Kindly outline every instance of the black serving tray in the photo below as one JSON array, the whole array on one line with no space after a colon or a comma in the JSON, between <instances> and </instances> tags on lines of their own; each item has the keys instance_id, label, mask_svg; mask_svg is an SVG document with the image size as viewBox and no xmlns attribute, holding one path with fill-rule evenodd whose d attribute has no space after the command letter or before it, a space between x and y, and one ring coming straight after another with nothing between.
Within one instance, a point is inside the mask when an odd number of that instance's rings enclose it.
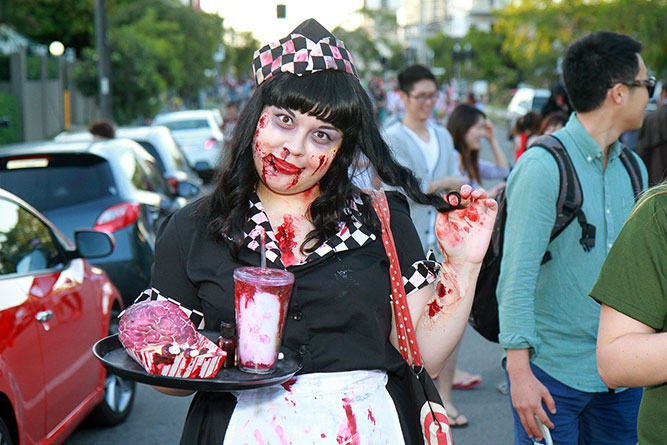
<instances>
[{"instance_id":1,"label":"black serving tray","mask_svg":"<svg viewBox=\"0 0 667 445\"><path fill-rule=\"evenodd\" d=\"M283 383L293 377L302 367L301 360L295 352L281 346L281 353L272 372L267 374L255 374L244 372L236 368L221 368L213 378L182 378L157 375L146 372L143 367L126 353L116 334L99 340L93 347L93 353L104 365L110 372L124 378L146 384L177 389L211 392L225 392L260 388ZM211 339L211 332L201 332Z\"/></svg>"}]
</instances>

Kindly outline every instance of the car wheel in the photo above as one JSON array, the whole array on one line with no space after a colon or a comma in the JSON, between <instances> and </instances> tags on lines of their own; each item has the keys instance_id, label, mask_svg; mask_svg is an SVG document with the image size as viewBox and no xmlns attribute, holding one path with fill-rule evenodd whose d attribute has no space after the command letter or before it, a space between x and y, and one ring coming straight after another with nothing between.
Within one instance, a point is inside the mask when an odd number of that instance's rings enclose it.
<instances>
[{"instance_id":1,"label":"car wheel","mask_svg":"<svg viewBox=\"0 0 667 445\"><path fill-rule=\"evenodd\" d=\"M0 445L13 445L14 441L10 431L8 427L2 418L0 418Z\"/></svg>"},{"instance_id":2,"label":"car wheel","mask_svg":"<svg viewBox=\"0 0 667 445\"><path fill-rule=\"evenodd\" d=\"M99 426L112 426L123 422L129 415L133 406L136 389L136 385L134 381L127 380L107 371L105 382L104 397L102 401L91 413L88 420L92 423ZM118 334L118 310L114 309L111 313L111 317L109 329L109 335Z\"/></svg>"}]
</instances>

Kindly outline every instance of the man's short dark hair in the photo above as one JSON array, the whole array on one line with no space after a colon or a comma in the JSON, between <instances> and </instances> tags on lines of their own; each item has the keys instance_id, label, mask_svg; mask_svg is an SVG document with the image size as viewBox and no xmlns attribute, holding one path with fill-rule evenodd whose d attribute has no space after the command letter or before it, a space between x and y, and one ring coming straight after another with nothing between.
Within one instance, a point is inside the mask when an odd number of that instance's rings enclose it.
<instances>
[{"instance_id":1,"label":"man's short dark hair","mask_svg":"<svg viewBox=\"0 0 667 445\"><path fill-rule=\"evenodd\" d=\"M427 67L418 64L414 64L407 67L400 71L397 78L398 80L398 88L406 93L410 93L415 83L425 79L430 80L437 84L436 79L432 72Z\"/></svg>"},{"instance_id":2,"label":"man's short dark hair","mask_svg":"<svg viewBox=\"0 0 667 445\"><path fill-rule=\"evenodd\" d=\"M639 64L637 56L641 51L643 46L640 42L627 35L606 31L601 31L588 34L575 41L567 48L563 63L563 77L570 100L575 110L581 112L589 112L601 106L605 99L609 87L618 82L634 80L639 70Z\"/></svg>"},{"instance_id":3,"label":"man's short dark hair","mask_svg":"<svg viewBox=\"0 0 667 445\"><path fill-rule=\"evenodd\" d=\"M89 127L88 130L92 135L104 138L111 139L115 137L115 128L112 123L105 119L102 119L92 122Z\"/></svg>"}]
</instances>

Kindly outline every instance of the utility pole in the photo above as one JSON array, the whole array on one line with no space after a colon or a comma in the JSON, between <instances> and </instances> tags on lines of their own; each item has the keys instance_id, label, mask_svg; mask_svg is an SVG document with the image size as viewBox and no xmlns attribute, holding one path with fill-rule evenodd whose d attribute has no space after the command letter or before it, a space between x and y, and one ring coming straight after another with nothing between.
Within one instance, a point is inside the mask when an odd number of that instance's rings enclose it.
<instances>
[{"instance_id":1,"label":"utility pole","mask_svg":"<svg viewBox=\"0 0 667 445\"><path fill-rule=\"evenodd\" d=\"M106 119L112 119L111 83L110 80L110 61L109 50L107 42L107 31L105 0L95 0L94 6L95 18L95 27L96 43L98 58L98 74L100 94L100 109L102 117Z\"/></svg>"}]
</instances>

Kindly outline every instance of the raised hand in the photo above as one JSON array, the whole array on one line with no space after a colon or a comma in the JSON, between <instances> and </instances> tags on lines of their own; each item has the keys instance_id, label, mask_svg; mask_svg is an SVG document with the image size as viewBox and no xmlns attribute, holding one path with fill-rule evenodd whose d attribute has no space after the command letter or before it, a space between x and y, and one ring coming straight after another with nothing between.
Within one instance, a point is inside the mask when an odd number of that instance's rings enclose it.
<instances>
[{"instance_id":1,"label":"raised hand","mask_svg":"<svg viewBox=\"0 0 667 445\"><path fill-rule=\"evenodd\" d=\"M484 124L485 136L485 138L489 141L491 141L495 139L495 129L493 125L490 120L486 119Z\"/></svg>"},{"instance_id":2,"label":"raised hand","mask_svg":"<svg viewBox=\"0 0 667 445\"><path fill-rule=\"evenodd\" d=\"M443 254L447 261L454 264L471 263L481 263L487 250L497 212L497 203L492 199L488 199L483 189L473 189L469 185L465 185L460 188L461 208L445 213L439 213L436 222L436 234ZM450 204L455 205L459 204L457 199L454 195L450 195Z\"/></svg>"}]
</instances>

